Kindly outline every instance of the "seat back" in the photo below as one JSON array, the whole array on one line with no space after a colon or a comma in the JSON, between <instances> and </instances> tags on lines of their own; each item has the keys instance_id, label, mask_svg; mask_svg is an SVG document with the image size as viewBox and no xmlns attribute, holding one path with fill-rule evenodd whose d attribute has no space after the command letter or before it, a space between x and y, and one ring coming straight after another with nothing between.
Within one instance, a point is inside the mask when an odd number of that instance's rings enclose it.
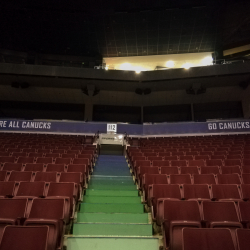
<instances>
[{"instance_id":1,"label":"seat back","mask_svg":"<svg viewBox=\"0 0 250 250\"><path fill-rule=\"evenodd\" d=\"M45 196L45 182L20 182L19 187L17 191L16 196L32 197L36 197Z\"/></svg>"},{"instance_id":2,"label":"seat back","mask_svg":"<svg viewBox=\"0 0 250 250\"><path fill-rule=\"evenodd\" d=\"M185 250L204 249L219 250L224 249L231 250L235 250L234 244L231 233L229 229L210 229L184 228L182 231L183 248L181 249Z\"/></svg>"},{"instance_id":3,"label":"seat back","mask_svg":"<svg viewBox=\"0 0 250 250\"><path fill-rule=\"evenodd\" d=\"M183 187L183 198L187 200L190 199L194 199L201 200L206 199L210 200L211 198L209 190L209 186L206 184L184 184Z\"/></svg>"},{"instance_id":4,"label":"seat back","mask_svg":"<svg viewBox=\"0 0 250 250\"><path fill-rule=\"evenodd\" d=\"M169 183L172 184L192 184L191 177L189 174L181 174L179 175L169 175Z\"/></svg>"},{"instance_id":5,"label":"seat back","mask_svg":"<svg viewBox=\"0 0 250 250\"><path fill-rule=\"evenodd\" d=\"M49 232L49 227L47 226L31 226L27 227L21 226L8 226L6 227L5 227L0 247L1 250L12 250L16 249L21 250L47 250L47 244Z\"/></svg>"},{"instance_id":6,"label":"seat back","mask_svg":"<svg viewBox=\"0 0 250 250\"><path fill-rule=\"evenodd\" d=\"M224 185L226 184L220 184L216 185L212 185L212 198L217 200L224 199L232 199L241 200L241 194L238 185L230 184Z\"/></svg>"}]
</instances>

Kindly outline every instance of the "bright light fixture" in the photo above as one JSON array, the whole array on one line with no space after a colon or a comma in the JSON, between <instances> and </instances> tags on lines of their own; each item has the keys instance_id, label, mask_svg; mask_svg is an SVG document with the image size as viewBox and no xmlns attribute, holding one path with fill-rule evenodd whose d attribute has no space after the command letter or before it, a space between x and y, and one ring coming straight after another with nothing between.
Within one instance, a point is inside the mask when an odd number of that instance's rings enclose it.
<instances>
[{"instance_id":1,"label":"bright light fixture","mask_svg":"<svg viewBox=\"0 0 250 250\"><path fill-rule=\"evenodd\" d=\"M142 72L139 70L134 71L138 74Z\"/></svg>"},{"instance_id":2,"label":"bright light fixture","mask_svg":"<svg viewBox=\"0 0 250 250\"><path fill-rule=\"evenodd\" d=\"M123 70L132 70L132 65L129 63L124 63L120 65L120 69Z\"/></svg>"},{"instance_id":3,"label":"bright light fixture","mask_svg":"<svg viewBox=\"0 0 250 250\"><path fill-rule=\"evenodd\" d=\"M121 139L123 138L123 135L119 135L118 138Z\"/></svg>"},{"instance_id":4,"label":"bright light fixture","mask_svg":"<svg viewBox=\"0 0 250 250\"><path fill-rule=\"evenodd\" d=\"M203 59L202 60L202 64L205 65L211 65L213 61L213 58L210 56L208 56Z\"/></svg>"},{"instance_id":5,"label":"bright light fixture","mask_svg":"<svg viewBox=\"0 0 250 250\"><path fill-rule=\"evenodd\" d=\"M188 68L192 67L192 64L190 63L186 63L182 65L182 68L186 69L190 69Z\"/></svg>"},{"instance_id":6,"label":"bright light fixture","mask_svg":"<svg viewBox=\"0 0 250 250\"><path fill-rule=\"evenodd\" d=\"M105 68L105 70L108 70L109 69L107 65Z\"/></svg>"},{"instance_id":7,"label":"bright light fixture","mask_svg":"<svg viewBox=\"0 0 250 250\"><path fill-rule=\"evenodd\" d=\"M166 62L166 66L169 68L173 68L175 64L174 65L174 61L170 61L172 60Z\"/></svg>"}]
</instances>

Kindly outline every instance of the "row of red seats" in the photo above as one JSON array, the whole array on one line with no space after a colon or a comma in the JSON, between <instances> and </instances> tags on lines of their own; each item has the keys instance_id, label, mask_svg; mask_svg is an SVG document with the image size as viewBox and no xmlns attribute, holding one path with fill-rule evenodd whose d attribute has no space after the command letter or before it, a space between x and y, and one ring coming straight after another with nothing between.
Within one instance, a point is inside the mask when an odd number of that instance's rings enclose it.
<instances>
[{"instance_id":1,"label":"row of red seats","mask_svg":"<svg viewBox=\"0 0 250 250\"><path fill-rule=\"evenodd\" d=\"M180 249L183 250L205 249L218 250L224 249L231 250L248 250L250 243L250 230L244 229L239 228L235 230L235 234L233 239L230 229L220 228L211 228L207 229L203 228L183 228L181 234L180 245Z\"/></svg>"},{"instance_id":2,"label":"row of red seats","mask_svg":"<svg viewBox=\"0 0 250 250\"><path fill-rule=\"evenodd\" d=\"M154 174L167 175L171 175L190 174L195 176L197 175L201 175L203 176L211 174L214 175L223 174L221 175L235 174L239 174L246 181L248 181L248 176L250 173L250 167L243 167L243 169L242 170L239 166L229 167L220 167L216 166L214 167L201 167L203 168L195 167L139 167L136 172L135 175L135 179L139 186L142 181L143 175L146 174ZM196 177L193 181L197 182L200 180L204 180ZM211 178L208 180L213 181L214 178Z\"/></svg>"},{"instance_id":3,"label":"row of red seats","mask_svg":"<svg viewBox=\"0 0 250 250\"><path fill-rule=\"evenodd\" d=\"M147 198L147 194L149 185L156 184L177 184L181 185L186 184L206 184L210 185L215 184L250 184L250 174L243 174L241 178L238 174L225 174L223 175L219 174L215 175L211 174L200 174L202 175L196 174L192 175L188 174L173 174L169 175L159 174L144 174L140 183L139 181L139 189L143 191L146 200Z\"/></svg>"},{"instance_id":4,"label":"row of red seats","mask_svg":"<svg viewBox=\"0 0 250 250\"><path fill-rule=\"evenodd\" d=\"M200 167L211 166L250 166L250 159L246 159L242 161L240 160L232 160L234 159L226 160L223 161L218 159L216 160L167 160L152 160L154 161L146 160L137 160L131 165L132 170L136 169L137 167L146 166L174 166L179 167L184 166L182 167L189 166L196 166Z\"/></svg>"},{"instance_id":5,"label":"row of red seats","mask_svg":"<svg viewBox=\"0 0 250 250\"><path fill-rule=\"evenodd\" d=\"M181 250L206 249L219 250L223 249L232 250L248 250L250 243L250 230L244 229L239 228L235 230L235 238L233 239L232 235L229 229L221 228L194 228L184 227L181 231L181 236L179 246ZM0 242L0 246L1 250L17 249L22 250L32 249L41 250L48 250L50 246L48 237L49 233L49 226L6 226L3 231L3 236ZM15 241L12 240L14 237Z\"/></svg>"},{"instance_id":6,"label":"row of red seats","mask_svg":"<svg viewBox=\"0 0 250 250\"><path fill-rule=\"evenodd\" d=\"M17 163L5 163L3 167L0 170L9 172L12 171L23 171L42 172L79 172L83 174L84 177L85 175L87 180L89 177L90 170L87 165L81 164L71 164L67 165L61 164L50 164L44 165L46 164L32 163L25 164Z\"/></svg>"},{"instance_id":7,"label":"row of red seats","mask_svg":"<svg viewBox=\"0 0 250 250\"><path fill-rule=\"evenodd\" d=\"M126 150L130 153L135 153L133 152L142 153L149 153L158 152L156 153L163 152L177 152L188 151L186 152L193 151L201 151L199 152L208 151L216 152L221 151L246 151L248 147L249 148L248 144L243 145L241 144L234 145L230 143L231 144L215 145L217 146L209 145L208 146L202 145L183 145L183 144L179 146L165 146L153 147L151 146L147 148L148 147L130 147Z\"/></svg>"},{"instance_id":8,"label":"row of red seats","mask_svg":"<svg viewBox=\"0 0 250 250\"><path fill-rule=\"evenodd\" d=\"M56 182L73 182L83 187L86 183L86 178L82 173L78 172L38 172L26 171L22 172L18 171L9 171L11 172L5 171L0 171L0 180L5 182L10 181L21 182L25 181L26 182Z\"/></svg>"},{"instance_id":9,"label":"row of red seats","mask_svg":"<svg viewBox=\"0 0 250 250\"><path fill-rule=\"evenodd\" d=\"M83 158L57 158L53 159L52 157L20 157L17 159L14 157L0 157L0 162L2 165L2 166L7 163L18 163L25 164L29 163L46 164L62 164L66 165L73 164L81 164L93 166L91 160L84 155Z\"/></svg>"},{"instance_id":10,"label":"row of red seats","mask_svg":"<svg viewBox=\"0 0 250 250\"><path fill-rule=\"evenodd\" d=\"M211 154L208 153L210 152L203 152L204 154L194 154L194 152L189 152L189 154L185 155L180 155L177 151L176 156L174 152L174 154L170 155L170 153L159 153L159 155L158 155L154 153L142 154L144 153L132 155L129 159L133 161L138 160L165 160L198 160L203 159L201 160L220 159L224 160L227 159L246 159L250 158L250 151L248 154L242 155L238 153L238 151L235 152L238 154L231 154L227 155L222 153L219 153L215 155Z\"/></svg>"},{"instance_id":11,"label":"row of red seats","mask_svg":"<svg viewBox=\"0 0 250 250\"><path fill-rule=\"evenodd\" d=\"M21 146L23 147L13 148L0 148L0 150L3 154L4 152L15 153L23 153L21 152L28 153L50 153L58 153L63 154L61 153L78 154L85 153L94 154L96 150L92 148L87 148L85 149L81 147L73 147L77 149L71 149L63 147L57 148L49 146L44 148L36 146L32 147L25 147Z\"/></svg>"},{"instance_id":12,"label":"row of red seats","mask_svg":"<svg viewBox=\"0 0 250 250\"><path fill-rule=\"evenodd\" d=\"M0 242L4 234L5 226L9 225L13 225L34 226L41 225L48 226L48 249L62 248L63 236L65 232L66 225L73 219L70 213L70 207L68 198L52 198L40 199L42 198L35 198L30 202L27 198L4 199L0 199ZM12 234L12 241L18 241L19 237L14 239ZM25 240L28 242L31 236L28 236Z\"/></svg>"},{"instance_id":13,"label":"row of red seats","mask_svg":"<svg viewBox=\"0 0 250 250\"><path fill-rule=\"evenodd\" d=\"M243 227L249 228L249 223L245 222L249 221L250 213L250 202L239 202L237 206L234 202L222 202L218 201L214 202L208 201L202 201L200 205L197 201L176 201L164 199L159 199L157 204L158 208L157 215L154 219L158 225L162 225L164 241L165 247L169 247L170 249L181 250L186 249L182 245L182 231L188 228L208 228L225 228L230 231L228 235L231 235L231 242L229 248L224 248L228 246L228 242L227 241L223 247L220 242L220 249L237 249L237 240L236 229L246 230L249 237L249 231ZM197 246L197 242L201 242L201 245L194 249L215 249L213 248L208 248L209 244L208 239L204 239L205 243L200 241L197 237L191 239L196 243L191 244ZM201 246L205 246L205 248L201 248ZM219 242L222 239L218 239Z\"/></svg>"},{"instance_id":14,"label":"row of red seats","mask_svg":"<svg viewBox=\"0 0 250 250\"><path fill-rule=\"evenodd\" d=\"M57 154L48 154L43 156L42 154L36 153L30 153L29 156L20 156L22 155L16 156L0 156L0 162L2 165L6 163L20 163L24 164L29 163L41 163L45 164L54 163L57 161L57 164L60 164L58 163L63 161L67 162L71 162L69 160L70 158L72 162L75 159L86 159L91 163L93 163L95 161L95 157L93 155L87 154L82 155L65 154L61 155ZM67 159L68 160L63 160L63 159Z\"/></svg>"},{"instance_id":15,"label":"row of red seats","mask_svg":"<svg viewBox=\"0 0 250 250\"><path fill-rule=\"evenodd\" d=\"M216 166L197 167L195 166L184 167L180 167L160 166L162 167L154 166L147 166L143 167L144 166L136 168L135 177L137 178L140 176L144 176L142 175L146 173L153 174L231 174L236 173L241 175L242 173L245 174L250 173L250 166L245 166L241 167L237 166L220 166L222 167Z\"/></svg>"},{"instance_id":16,"label":"row of red seats","mask_svg":"<svg viewBox=\"0 0 250 250\"><path fill-rule=\"evenodd\" d=\"M151 211L156 215L157 207L157 203L158 199L183 200L196 200L200 202L205 200L218 201L233 201L237 202L248 201L250 200L250 184L243 184L239 185L229 184L219 184L215 185L215 184L210 185L204 184L185 184L181 185L175 184L154 184L148 186L148 192L147 190L148 197L144 197L144 202L150 207L152 207Z\"/></svg>"},{"instance_id":17,"label":"row of red seats","mask_svg":"<svg viewBox=\"0 0 250 250\"><path fill-rule=\"evenodd\" d=\"M8 182L0 182L0 198L26 198L30 199L37 198L42 198L61 197L63 198L68 197L70 202L70 209L71 213L74 213L77 202L81 199L82 191L79 187L77 183L69 182L60 183L52 182L18 182L10 181Z\"/></svg>"},{"instance_id":18,"label":"row of red seats","mask_svg":"<svg viewBox=\"0 0 250 250\"><path fill-rule=\"evenodd\" d=\"M203 154L210 155L219 155L238 154L249 154L250 150L250 148L244 148L246 149L240 148L235 148L232 150L224 149L221 147L216 150L208 148L204 148L202 151L200 148L192 148L174 149L169 149L169 150L161 148L162 149L156 150L151 149L149 150L141 150L127 151L129 156L137 156L135 155L142 156L173 156L178 155L176 156L193 155L205 155Z\"/></svg>"}]
</instances>

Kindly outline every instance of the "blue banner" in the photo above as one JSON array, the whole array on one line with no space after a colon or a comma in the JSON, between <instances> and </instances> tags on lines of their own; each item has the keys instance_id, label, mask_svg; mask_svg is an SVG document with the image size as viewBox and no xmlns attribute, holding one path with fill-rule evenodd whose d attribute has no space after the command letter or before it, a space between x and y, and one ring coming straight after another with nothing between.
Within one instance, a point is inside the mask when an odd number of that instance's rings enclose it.
<instances>
[{"instance_id":1,"label":"blue banner","mask_svg":"<svg viewBox=\"0 0 250 250\"><path fill-rule=\"evenodd\" d=\"M149 124L140 125L126 124L117 124L117 133L132 135L146 136L161 135L170 135L193 134L203 134L226 133L239 133L250 132L250 120L242 120L238 121L227 121L205 122L197 122L175 123ZM50 121L39 121L17 120L0 120L0 131L32 132L52 133L85 134L94 134L98 132L103 133L107 132L107 123L84 122Z\"/></svg>"}]
</instances>

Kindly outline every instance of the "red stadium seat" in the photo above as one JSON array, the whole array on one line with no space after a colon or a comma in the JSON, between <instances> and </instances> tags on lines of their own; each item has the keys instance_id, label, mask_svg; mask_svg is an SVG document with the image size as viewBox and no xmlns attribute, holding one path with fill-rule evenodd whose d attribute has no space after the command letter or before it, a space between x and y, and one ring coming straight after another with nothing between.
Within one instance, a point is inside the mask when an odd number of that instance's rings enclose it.
<instances>
[{"instance_id":1,"label":"red stadium seat","mask_svg":"<svg viewBox=\"0 0 250 250\"><path fill-rule=\"evenodd\" d=\"M164 222L163 227L163 233L165 240L165 244L167 248L174 249L180 249L182 234L182 229L190 227L195 228L201 228L201 216L198 201L175 201L160 199L158 199L157 206L157 224L161 226L161 222Z\"/></svg>"},{"instance_id":2,"label":"red stadium seat","mask_svg":"<svg viewBox=\"0 0 250 250\"><path fill-rule=\"evenodd\" d=\"M2 170L4 171L0 171L0 181L5 181L7 176L7 173L9 172Z\"/></svg>"},{"instance_id":3,"label":"red stadium seat","mask_svg":"<svg viewBox=\"0 0 250 250\"><path fill-rule=\"evenodd\" d=\"M58 174L55 172L37 172L35 176L35 177L34 181L37 182L37 181L40 182L57 182L59 177L58 178Z\"/></svg>"},{"instance_id":4,"label":"red stadium seat","mask_svg":"<svg viewBox=\"0 0 250 250\"><path fill-rule=\"evenodd\" d=\"M25 164L24 171L30 171L37 172L41 172L45 171L45 165L41 163L27 163L29 164Z\"/></svg>"},{"instance_id":5,"label":"red stadium seat","mask_svg":"<svg viewBox=\"0 0 250 250\"><path fill-rule=\"evenodd\" d=\"M66 209L65 199L43 199L35 198L32 203L32 206L29 214L27 219L24 224L26 226L31 226L39 224L40 225L45 225L49 226L48 241L48 246L52 249L56 249L57 247L61 247L62 243L62 239L64 228L63 221L65 221L65 207Z\"/></svg>"},{"instance_id":6,"label":"red stadium seat","mask_svg":"<svg viewBox=\"0 0 250 250\"><path fill-rule=\"evenodd\" d=\"M242 179L244 184L250 184L250 174L242 174Z\"/></svg>"},{"instance_id":7,"label":"red stadium seat","mask_svg":"<svg viewBox=\"0 0 250 250\"><path fill-rule=\"evenodd\" d=\"M192 184L191 177L189 174L181 174L179 175L169 175L169 183L172 184Z\"/></svg>"},{"instance_id":8,"label":"red stadium seat","mask_svg":"<svg viewBox=\"0 0 250 250\"><path fill-rule=\"evenodd\" d=\"M34 163L34 159L35 161L34 157L19 157L17 161L17 163L25 164L28 163Z\"/></svg>"},{"instance_id":9,"label":"red stadium seat","mask_svg":"<svg viewBox=\"0 0 250 250\"><path fill-rule=\"evenodd\" d=\"M250 184L241 184L242 199L247 201L250 200Z\"/></svg>"},{"instance_id":10,"label":"red stadium seat","mask_svg":"<svg viewBox=\"0 0 250 250\"><path fill-rule=\"evenodd\" d=\"M218 184L241 184L241 182L240 178L238 174L218 174L217 176Z\"/></svg>"},{"instance_id":11,"label":"red stadium seat","mask_svg":"<svg viewBox=\"0 0 250 250\"><path fill-rule=\"evenodd\" d=\"M217 166L207 166L205 167L201 167L200 169L200 173L203 174L219 174L220 172L220 168Z\"/></svg>"},{"instance_id":12,"label":"red stadium seat","mask_svg":"<svg viewBox=\"0 0 250 250\"><path fill-rule=\"evenodd\" d=\"M16 197L20 197L31 198L41 197L45 196L45 182L20 182L16 195Z\"/></svg>"},{"instance_id":13,"label":"red stadium seat","mask_svg":"<svg viewBox=\"0 0 250 250\"><path fill-rule=\"evenodd\" d=\"M223 164L222 160L206 160L206 165L209 166L222 166Z\"/></svg>"},{"instance_id":14,"label":"red stadium seat","mask_svg":"<svg viewBox=\"0 0 250 250\"><path fill-rule=\"evenodd\" d=\"M5 227L3 232L3 236L0 247L1 250L12 250L16 249L21 250L49 250L48 245L47 247L48 237L49 227L47 226L39 226L35 225L37 226L28 226L30 227L22 226L7 226Z\"/></svg>"},{"instance_id":15,"label":"red stadium seat","mask_svg":"<svg viewBox=\"0 0 250 250\"><path fill-rule=\"evenodd\" d=\"M189 160L188 163L189 166L193 166L204 167L205 165L205 161L203 160Z\"/></svg>"},{"instance_id":16,"label":"red stadium seat","mask_svg":"<svg viewBox=\"0 0 250 250\"><path fill-rule=\"evenodd\" d=\"M224 249L231 250L236 250L235 248L233 239L231 233L229 229L220 229L190 228L184 228L182 231L182 236L179 245L184 247L179 249L184 250L192 250L199 249L204 250L202 249L220 250Z\"/></svg>"},{"instance_id":17,"label":"red stadium seat","mask_svg":"<svg viewBox=\"0 0 250 250\"><path fill-rule=\"evenodd\" d=\"M206 226L209 227L213 228L220 227L220 228L224 227L229 228L227 227L234 228L242 228L239 217L237 212L237 208L234 202L228 201L218 201L214 202L204 201L202 203L202 208L204 219L205 222L206 220Z\"/></svg>"},{"instance_id":18,"label":"red stadium seat","mask_svg":"<svg viewBox=\"0 0 250 250\"><path fill-rule=\"evenodd\" d=\"M183 174L199 174L199 168L195 166L190 166L192 167L180 167L180 173Z\"/></svg>"},{"instance_id":19,"label":"red stadium seat","mask_svg":"<svg viewBox=\"0 0 250 250\"><path fill-rule=\"evenodd\" d=\"M175 174L179 174L179 170L178 167L162 167L164 166L160 167L160 172L161 174L170 175Z\"/></svg>"},{"instance_id":20,"label":"red stadium seat","mask_svg":"<svg viewBox=\"0 0 250 250\"><path fill-rule=\"evenodd\" d=\"M2 169L2 170L11 171L22 171L23 167L23 164L19 163L5 163Z\"/></svg>"},{"instance_id":21,"label":"red stadium seat","mask_svg":"<svg viewBox=\"0 0 250 250\"><path fill-rule=\"evenodd\" d=\"M34 173L30 171L21 172L19 171L12 171L9 176L8 181L17 181L15 182L28 181L26 182L32 181L34 177Z\"/></svg>"},{"instance_id":22,"label":"red stadium seat","mask_svg":"<svg viewBox=\"0 0 250 250\"><path fill-rule=\"evenodd\" d=\"M216 180L214 174L203 174L197 175L199 174L194 174L193 177L193 184L206 184L210 185L212 184L216 184Z\"/></svg>"},{"instance_id":23,"label":"red stadium seat","mask_svg":"<svg viewBox=\"0 0 250 250\"><path fill-rule=\"evenodd\" d=\"M183 160L178 160L174 161L176 160L171 160L171 166L175 166L179 167L183 166L187 166L187 161Z\"/></svg>"},{"instance_id":24,"label":"red stadium seat","mask_svg":"<svg viewBox=\"0 0 250 250\"><path fill-rule=\"evenodd\" d=\"M62 164L67 165L71 164L71 158L56 158L55 160L55 164Z\"/></svg>"},{"instance_id":25,"label":"red stadium seat","mask_svg":"<svg viewBox=\"0 0 250 250\"><path fill-rule=\"evenodd\" d=\"M216 185L212 185L212 189L211 191L212 195L212 199L216 200L220 200L225 201L225 200L234 201L242 201L241 193L239 187L236 185L231 184L233 185L228 184L228 185L223 184L220 184Z\"/></svg>"},{"instance_id":26,"label":"red stadium seat","mask_svg":"<svg viewBox=\"0 0 250 250\"><path fill-rule=\"evenodd\" d=\"M0 198L5 198L10 197L8 198L15 196L16 188L18 185L18 183L14 182L2 182L1 180L0 185Z\"/></svg>"},{"instance_id":27,"label":"red stadium seat","mask_svg":"<svg viewBox=\"0 0 250 250\"><path fill-rule=\"evenodd\" d=\"M250 202L239 202L238 204L240 219L243 224L248 228L250 228Z\"/></svg>"},{"instance_id":28,"label":"red stadium seat","mask_svg":"<svg viewBox=\"0 0 250 250\"><path fill-rule=\"evenodd\" d=\"M166 166L170 166L170 162L169 161L161 160L153 160L152 162L152 166L159 166L157 167L165 166L168 167Z\"/></svg>"},{"instance_id":29,"label":"red stadium seat","mask_svg":"<svg viewBox=\"0 0 250 250\"><path fill-rule=\"evenodd\" d=\"M242 229L238 229L236 230L236 234L237 244L238 250L247 250L249 249L250 241L250 230Z\"/></svg>"},{"instance_id":30,"label":"red stadium seat","mask_svg":"<svg viewBox=\"0 0 250 250\"><path fill-rule=\"evenodd\" d=\"M26 211L28 203L28 199L0 199L0 242L4 231L5 226L10 225L14 225L21 222L20 221L20 220L26 218ZM1 250L1 246L0 244L0 248Z\"/></svg>"},{"instance_id":31,"label":"red stadium seat","mask_svg":"<svg viewBox=\"0 0 250 250\"><path fill-rule=\"evenodd\" d=\"M183 198L186 200L196 200L200 201L207 200L211 200L211 196L209 190L209 186L205 184L197 184L199 185L193 184L184 184L183 187Z\"/></svg>"},{"instance_id":32,"label":"red stadium seat","mask_svg":"<svg viewBox=\"0 0 250 250\"><path fill-rule=\"evenodd\" d=\"M149 185L156 184L168 184L168 180L167 175L159 174L144 174L142 180L142 184L139 188L143 190L144 194L144 200L147 201L148 193L148 189Z\"/></svg>"},{"instance_id":33,"label":"red stadium seat","mask_svg":"<svg viewBox=\"0 0 250 250\"><path fill-rule=\"evenodd\" d=\"M1 156L0 158L0 162L1 164L8 163L14 163L16 161L15 157L7 156Z\"/></svg>"},{"instance_id":34,"label":"red stadium seat","mask_svg":"<svg viewBox=\"0 0 250 250\"><path fill-rule=\"evenodd\" d=\"M74 210L74 207L78 197L77 198L78 192L78 185L75 183L55 183L51 182L49 185L47 196L48 197L65 198L69 198L70 200L70 214L72 214Z\"/></svg>"},{"instance_id":35,"label":"red stadium seat","mask_svg":"<svg viewBox=\"0 0 250 250\"><path fill-rule=\"evenodd\" d=\"M36 163L48 164L52 163L51 164L53 163L53 158L51 157L45 157L41 158L43 157L39 157L36 159Z\"/></svg>"},{"instance_id":36,"label":"red stadium seat","mask_svg":"<svg viewBox=\"0 0 250 250\"><path fill-rule=\"evenodd\" d=\"M231 160L226 159L225 161L224 159L224 165L227 166L238 166L236 165L241 166L242 164L241 160L237 159L229 159Z\"/></svg>"},{"instance_id":37,"label":"red stadium seat","mask_svg":"<svg viewBox=\"0 0 250 250\"><path fill-rule=\"evenodd\" d=\"M148 206L152 206L152 211L153 219L157 218L156 217L157 211L157 200L160 198L168 199L173 200L181 200L182 198L182 197L179 185L173 184L175 185L163 184L152 184L154 185L149 185L148 190L148 201L147 199Z\"/></svg>"},{"instance_id":38,"label":"red stadium seat","mask_svg":"<svg viewBox=\"0 0 250 250\"><path fill-rule=\"evenodd\" d=\"M63 164L48 164L46 170L46 172L65 172L66 168L65 170L65 165Z\"/></svg>"},{"instance_id":39,"label":"red stadium seat","mask_svg":"<svg viewBox=\"0 0 250 250\"><path fill-rule=\"evenodd\" d=\"M233 173L241 174L241 171L240 166L222 166L221 169L221 173L224 174L235 174Z\"/></svg>"}]
</instances>

